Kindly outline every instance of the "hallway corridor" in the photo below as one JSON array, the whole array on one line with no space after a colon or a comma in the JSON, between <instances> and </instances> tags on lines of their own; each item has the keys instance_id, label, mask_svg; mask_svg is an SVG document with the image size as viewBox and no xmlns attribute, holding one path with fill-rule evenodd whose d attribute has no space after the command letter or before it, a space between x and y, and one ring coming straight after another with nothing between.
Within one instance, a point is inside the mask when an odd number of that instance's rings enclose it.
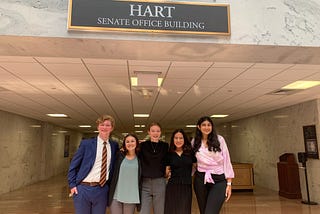
<instances>
[{"instance_id":1,"label":"hallway corridor","mask_svg":"<svg viewBox=\"0 0 320 214\"><path fill-rule=\"evenodd\" d=\"M65 175L60 175L45 181L24 187L18 190L8 193L0 195L0 214L48 214L69 213L73 213L73 202L68 196L67 184ZM264 189L258 187L252 192L234 192L229 202L225 204L222 210L222 214L293 214L315 214L319 213L320 205L312 206L304 205L298 200L282 198L278 196L277 192ZM197 214L198 212L196 201L194 197L192 214Z\"/></svg>"}]
</instances>

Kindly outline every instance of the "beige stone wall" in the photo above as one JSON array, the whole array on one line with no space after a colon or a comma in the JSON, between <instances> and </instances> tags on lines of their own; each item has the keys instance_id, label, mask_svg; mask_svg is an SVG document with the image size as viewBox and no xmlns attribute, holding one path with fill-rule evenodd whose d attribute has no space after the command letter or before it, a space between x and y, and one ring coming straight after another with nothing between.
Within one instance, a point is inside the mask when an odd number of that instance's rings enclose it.
<instances>
[{"instance_id":1,"label":"beige stone wall","mask_svg":"<svg viewBox=\"0 0 320 214\"><path fill-rule=\"evenodd\" d=\"M66 130L60 127L28 118L6 112L0 111L0 171L0 194L14 190L26 185L42 180L61 173L66 173L69 165L70 158L78 146L81 139L81 134L70 130ZM70 135L70 153L69 157L64 157L64 147L65 135Z\"/></svg>"},{"instance_id":2,"label":"beige stone wall","mask_svg":"<svg viewBox=\"0 0 320 214\"><path fill-rule=\"evenodd\" d=\"M230 27L232 32L230 37L204 36L190 36L187 34L180 36L165 34L158 34L155 36L141 33L137 34L117 32L100 33L90 32L75 32L67 30L68 5L70 1L54 0L25 0L21 1L1 0L0 9L1 14L0 35L29 36L75 38L121 39L126 40L185 42L193 42L223 44L279 45L286 46L319 46L320 34L314 32L320 32L319 15L317 12L320 8L319 0L313 0L303 1L299 0L273 1L241 0L184 0L195 3L222 3L230 5Z\"/></svg>"},{"instance_id":3,"label":"beige stone wall","mask_svg":"<svg viewBox=\"0 0 320 214\"><path fill-rule=\"evenodd\" d=\"M237 162L250 163L254 163L254 176L256 185L279 191L278 183L277 164L279 161L279 156L285 153L294 153L297 160L297 153L305 151L302 126L315 124L317 128L318 148L319 150L320 132L319 128L320 100L311 101L265 113L226 124L220 126L220 133L227 135L228 143L232 161ZM307 162L309 186L311 200L320 202L320 160L310 159ZM306 192L304 174L304 170L299 168L301 187L303 198L306 198Z\"/></svg>"}]
</instances>

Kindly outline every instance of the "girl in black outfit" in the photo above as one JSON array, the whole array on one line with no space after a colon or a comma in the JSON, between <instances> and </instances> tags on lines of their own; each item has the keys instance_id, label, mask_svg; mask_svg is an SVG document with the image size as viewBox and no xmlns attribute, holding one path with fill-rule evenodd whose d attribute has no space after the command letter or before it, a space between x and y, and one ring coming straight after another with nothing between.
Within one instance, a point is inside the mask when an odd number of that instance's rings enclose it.
<instances>
[{"instance_id":1,"label":"girl in black outfit","mask_svg":"<svg viewBox=\"0 0 320 214\"><path fill-rule=\"evenodd\" d=\"M165 192L166 187L165 170L164 160L168 151L168 144L160 140L161 134L161 128L159 124L153 121L148 127L148 132L150 139L140 144L140 150L139 157L141 158L142 168L142 178L141 207L140 214L164 214ZM149 212L152 208L153 212Z\"/></svg>"},{"instance_id":2,"label":"girl in black outfit","mask_svg":"<svg viewBox=\"0 0 320 214\"><path fill-rule=\"evenodd\" d=\"M166 188L165 207L165 214L191 214L192 196L192 169L195 164L196 159L192 152L191 144L187 137L185 133L182 129L178 129L173 132L171 139L169 151L165 161L166 167L166 174L169 178Z\"/></svg>"}]
</instances>

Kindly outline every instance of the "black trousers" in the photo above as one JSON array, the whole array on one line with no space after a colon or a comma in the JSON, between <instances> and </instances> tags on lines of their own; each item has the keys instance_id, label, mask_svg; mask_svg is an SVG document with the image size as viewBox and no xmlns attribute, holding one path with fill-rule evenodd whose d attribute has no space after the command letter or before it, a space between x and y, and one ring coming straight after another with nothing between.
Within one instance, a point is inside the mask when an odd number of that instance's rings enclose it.
<instances>
[{"instance_id":1,"label":"black trousers","mask_svg":"<svg viewBox=\"0 0 320 214\"><path fill-rule=\"evenodd\" d=\"M196 171L194 179L194 189L196 196L200 212L200 214L219 214L220 211L223 204L225 200L225 193L227 184L224 174L220 175L215 175L213 174L211 175L215 183L214 184L210 183L208 183L204 184L204 177L205 173Z\"/></svg>"}]
</instances>

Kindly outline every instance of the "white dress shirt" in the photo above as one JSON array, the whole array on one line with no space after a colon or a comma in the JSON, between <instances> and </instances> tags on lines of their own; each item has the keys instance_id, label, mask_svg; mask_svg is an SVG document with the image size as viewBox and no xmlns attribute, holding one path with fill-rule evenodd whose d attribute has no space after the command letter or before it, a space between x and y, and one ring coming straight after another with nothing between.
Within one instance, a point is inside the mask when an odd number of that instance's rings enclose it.
<instances>
[{"instance_id":1,"label":"white dress shirt","mask_svg":"<svg viewBox=\"0 0 320 214\"><path fill-rule=\"evenodd\" d=\"M102 161L102 156L103 144L104 140L102 140L98 135L97 140L97 150L94 164L91 170L87 176L83 181L86 182L99 182L100 180L101 169ZM107 171L106 180L108 180L110 168L111 156L111 147L109 141L110 140L105 141L108 143L106 144L107 150Z\"/></svg>"}]
</instances>

